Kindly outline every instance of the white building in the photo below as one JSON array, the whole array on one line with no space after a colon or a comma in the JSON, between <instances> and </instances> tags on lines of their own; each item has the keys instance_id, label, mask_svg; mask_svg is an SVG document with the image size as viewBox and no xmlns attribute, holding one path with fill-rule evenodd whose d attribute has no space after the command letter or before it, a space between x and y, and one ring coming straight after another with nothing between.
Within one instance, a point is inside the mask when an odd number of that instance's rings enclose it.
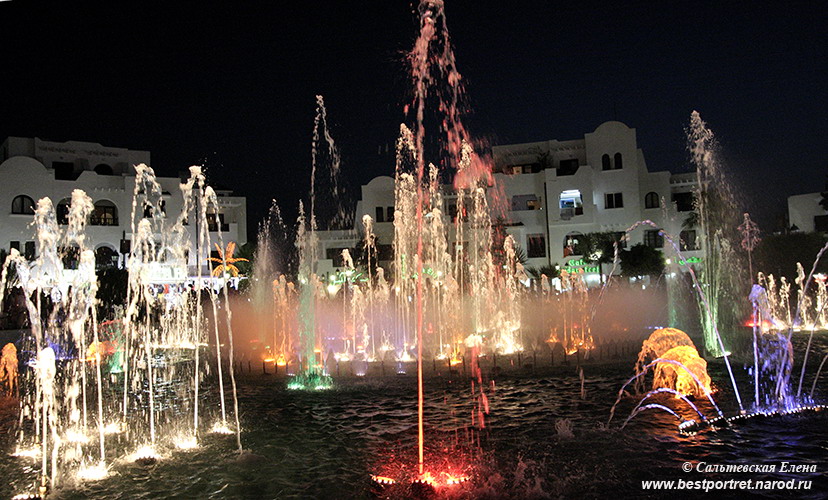
<instances>
[{"instance_id":1,"label":"white building","mask_svg":"<svg viewBox=\"0 0 828 500\"><path fill-rule=\"evenodd\" d=\"M631 234L626 246L642 243L661 249L665 243L659 235L658 228L680 239L682 254L689 259L700 256L695 229L683 230L682 225L692 210L695 173L673 174L667 171L649 172L642 150L638 148L635 130L618 121L605 122L581 139L562 141L555 140L493 147L495 188L488 190L493 221L500 217L508 232L525 252L528 267L559 266L586 271L588 280L597 282L601 277L576 254L578 237L587 233L614 232L620 235L638 221L650 220L658 227L642 226ZM389 254L393 237L394 183L392 177L377 177L362 187L362 199L357 205L354 231L320 232L321 257L329 259L320 263L320 274L334 271L341 248L353 248L358 244L362 215L367 214L375 219L375 232L379 238L380 256ZM451 218L457 211L451 186L445 186L443 214Z\"/></svg>"},{"instance_id":2,"label":"white building","mask_svg":"<svg viewBox=\"0 0 828 500\"><path fill-rule=\"evenodd\" d=\"M91 197L95 205L86 234L95 253L98 266L122 266L128 253L132 237L130 220L135 179L134 166L142 163L150 165L150 152L108 147L95 143L71 141L59 143L33 138L8 137L0 147L0 199L6 206L0 213L0 248L16 248L29 258L33 258L37 252L33 229L31 224L37 200L48 196L54 203L59 224L66 224L67 209L73 189L81 189ZM215 190L219 198L220 210L217 221L213 215L209 221L212 241L217 241L217 232L221 230L224 242L235 241L240 246L247 241L246 218L246 199L225 190ZM165 211L171 214L180 214L183 202L179 187L181 179L174 177L157 177L162 188ZM190 272L196 272L195 252L191 252Z\"/></svg>"},{"instance_id":3,"label":"white building","mask_svg":"<svg viewBox=\"0 0 828 500\"><path fill-rule=\"evenodd\" d=\"M812 232L817 231L828 232L828 212L820 204L822 197L820 192L795 195L788 197L788 205L789 227L795 230L805 232Z\"/></svg>"}]
</instances>

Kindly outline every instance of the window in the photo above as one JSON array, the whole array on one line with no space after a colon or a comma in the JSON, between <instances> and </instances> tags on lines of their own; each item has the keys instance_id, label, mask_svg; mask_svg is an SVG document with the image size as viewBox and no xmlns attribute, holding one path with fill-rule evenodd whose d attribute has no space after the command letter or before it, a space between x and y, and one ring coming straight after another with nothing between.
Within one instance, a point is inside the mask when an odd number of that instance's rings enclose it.
<instances>
[{"instance_id":1,"label":"window","mask_svg":"<svg viewBox=\"0 0 828 500\"><path fill-rule=\"evenodd\" d=\"M56 161L51 163L54 170L55 180L74 180L77 178L74 174L74 162L66 162Z\"/></svg>"},{"instance_id":2,"label":"window","mask_svg":"<svg viewBox=\"0 0 828 500\"><path fill-rule=\"evenodd\" d=\"M622 156L620 152L616 152L614 156L614 169L622 169L623 165Z\"/></svg>"},{"instance_id":3,"label":"window","mask_svg":"<svg viewBox=\"0 0 828 500\"><path fill-rule=\"evenodd\" d=\"M458 213L457 205L456 203L453 203L449 204L448 209L449 216L452 222L456 222L456 218Z\"/></svg>"},{"instance_id":4,"label":"window","mask_svg":"<svg viewBox=\"0 0 828 500\"><path fill-rule=\"evenodd\" d=\"M536 195L532 194L527 194L525 195L516 195L512 197L511 204L511 210L515 211L536 210L538 205L538 200Z\"/></svg>"},{"instance_id":5,"label":"window","mask_svg":"<svg viewBox=\"0 0 828 500\"><path fill-rule=\"evenodd\" d=\"M582 196L579 190L566 190L561 192L559 206L561 219L568 220L574 216L583 214L583 207Z\"/></svg>"},{"instance_id":6,"label":"window","mask_svg":"<svg viewBox=\"0 0 828 500\"><path fill-rule=\"evenodd\" d=\"M14 198L12 202L12 214L20 214L33 215L35 210L34 200L30 197L25 195L19 195Z\"/></svg>"},{"instance_id":7,"label":"window","mask_svg":"<svg viewBox=\"0 0 828 500\"><path fill-rule=\"evenodd\" d=\"M579 160L576 158L574 159L561 160L557 172L557 176L567 176L574 175L577 171L579 167Z\"/></svg>"},{"instance_id":8,"label":"window","mask_svg":"<svg viewBox=\"0 0 828 500\"><path fill-rule=\"evenodd\" d=\"M545 236L542 234L531 234L527 236L527 258L541 258L546 257L546 247Z\"/></svg>"},{"instance_id":9,"label":"window","mask_svg":"<svg viewBox=\"0 0 828 500\"><path fill-rule=\"evenodd\" d=\"M215 213L210 214L206 214L206 218L209 232L216 232L220 231L225 232L229 231L229 224L224 223L224 214L220 213L217 218Z\"/></svg>"},{"instance_id":10,"label":"window","mask_svg":"<svg viewBox=\"0 0 828 500\"><path fill-rule=\"evenodd\" d=\"M56 208L56 218L59 225L67 225L69 217L69 210L71 201L69 198L65 198L59 202Z\"/></svg>"},{"instance_id":11,"label":"window","mask_svg":"<svg viewBox=\"0 0 828 500\"><path fill-rule=\"evenodd\" d=\"M622 208L623 206L623 200L622 193L605 193L605 209L609 209Z\"/></svg>"},{"instance_id":12,"label":"window","mask_svg":"<svg viewBox=\"0 0 828 500\"><path fill-rule=\"evenodd\" d=\"M687 192L683 193L672 193L672 200L676 205L676 210L679 212L686 212L694 210L694 197L692 192Z\"/></svg>"},{"instance_id":13,"label":"window","mask_svg":"<svg viewBox=\"0 0 828 500\"><path fill-rule=\"evenodd\" d=\"M645 209L660 208L660 203L658 195L656 192L650 192L645 195Z\"/></svg>"},{"instance_id":14,"label":"window","mask_svg":"<svg viewBox=\"0 0 828 500\"><path fill-rule=\"evenodd\" d=\"M623 231L619 232L613 232L612 234L614 241L618 242L618 247L622 249L627 248L627 243L626 232Z\"/></svg>"},{"instance_id":15,"label":"window","mask_svg":"<svg viewBox=\"0 0 828 500\"><path fill-rule=\"evenodd\" d=\"M602 154L602 170L611 170L612 168L610 158L608 154L604 154L603 156Z\"/></svg>"},{"instance_id":16,"label":"window","mask_svg":"<svg viewBox=\"0 0 828 500\"><path fill-rule=\"evenodd\" d=\"M394 221L394 208L393 206L391 207L386 207L386 219L389 223Z\"/></svg>"},{"instance_id":17,"label":"window","mask_svg":"<svg viewBox=\"0 0 828 500\"><path fill-rule=\"evenodd\" d=\"M94 209L91 215L90 224L98 226L118 226L118 213L117 208L113 202L106 200L101 200L94 203Z\"/></svg>"},{"instance_id":18,"label":"window","mask_svg":"<svg viewBox=\"0 0 828 500\"><path fill-rule=\"evenodd\" d=\"M330 248L326 249L326 258L333 261L333 265L336 267L344 267L344 260L342 254L343 250L348 249L352 256L354 253L354 249L343 247L337 247L335 248Z\"/></svg>"},{"instance_id":19,"label":"window","mask_svg":"<svg viewBox=\"0 0 828 500\"><path fill-rule=\"evenodd\" d=\"M644 234L644 244L649 247L654 248L662 248L664 243L663 238L658 230L646 230Z\"/></svg>"},{"instance_id":20,"label":"window","mask_svg":"<svg viewBox=\"0 0 828 500\"><path fill-rule=\"evenodd\" d=\"M29 260L33 260L35 257L35 242L33 241L29 241L25 242L24 257Z\"/></svg>"},{"instance_id":21,"label":"window","mask_svg":"<svg viewBox=\"0 0 828 500\"><path fill-rule=\"evenodd\" d=\"M375 210L375 214L376 216L375 221L379 223L384 222L385 222L385 220L384 215L385 215L383 207L376 207Z\"/></svg>"},{"instance_id":22,"label":"window","mask_svg":"<svg viewBox=\"0 0 828 500\"><path fill-rule=\"evenodd\" d=\"M100 270L101 269L112 268L117 266L118 258L118 253L114 249L104 246L95 250L95 254L96 268Z\"/></svg>"},{"instance_id":23,"label":"window","mask_svg":"<svg viewBox=\"0 0 828 500\"><path fill-rule=\"evenodd\" d=\"M565 236L563 244L563 256L566 257L575 254L576 249L579 243L579 238L583 235L580 233L574 232Z\"/></svg>"},{"instance_id":24,"label":"window","mask_svg":"<svg viewBox=\"0 0 828 500\"><path fill-rule=\"evenodd\" d=\"M689 251L698 250L699 248L696 236L696 230L685 230L680 232L680 251Z\"/></svg>"},{"instance_id":25,"label":"window","mask_svg":"<svg viewBox=\"0 0 828 500\"><path fill-rule=\"evenodd\" d=\"M20 241L11 241L10 244L10 249L14 249L20 251Z\"/></svg>"},{"instance_id":26,"label":"window","mask_svg":"<svg viewBox=\"0 0 828 500\"><path fill-rule=\"evenodd\" d=\"M99 175L105 175L109 176L113 175L113 170L111 166L103 163L98 165L94 168L94 171Z\"/></svg>"}]
</instances>

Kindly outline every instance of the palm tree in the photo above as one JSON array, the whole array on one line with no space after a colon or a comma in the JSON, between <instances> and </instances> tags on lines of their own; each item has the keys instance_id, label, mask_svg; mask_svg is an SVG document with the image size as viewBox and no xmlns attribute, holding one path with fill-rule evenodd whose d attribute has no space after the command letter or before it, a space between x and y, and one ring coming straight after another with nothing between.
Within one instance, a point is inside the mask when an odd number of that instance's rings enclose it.
<instances>
[{"instance_id":1,"label":"palm tree","mask_svg":"<svg viewBox=\"0 0 828 500\"><path fill-rule=\"evenodd\" d=\"M237 277L239 274L239 269L233 264L240 262L248 262L248 259L239 257L234 259L233 255L235 251L236 243L230 241L227 245L226 250L222 251L221 247L216 243L214 244L220 257L210 257L208 260L219 264L213 268L212 276L217 277L229 272L233 277Z\"/></svg>"}]
</instances>

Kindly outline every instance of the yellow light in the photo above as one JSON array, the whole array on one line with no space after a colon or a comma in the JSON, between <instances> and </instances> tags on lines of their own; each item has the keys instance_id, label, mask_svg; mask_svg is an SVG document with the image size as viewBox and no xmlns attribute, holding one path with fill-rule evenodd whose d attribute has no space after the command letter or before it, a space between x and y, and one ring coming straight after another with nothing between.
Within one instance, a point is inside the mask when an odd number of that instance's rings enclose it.
<instances>
[{"instance_id":1,"label":"yellow light","mask_svg":"<svg viewBox=\"0 0 828 500\"><path fill-rule=\"evenodd\" d=\"M371 475L372 480L378 483L383 484L395 484L396 482L395 480L389 477L373 475Z\"/></svg>"},{"instance_id":2,"label":"yellow light","mask_svg":"<svg viewBox=\"0 0 828 500\"><path fill-rule=\"evenodd\" d=\"M83 466L78 470L77 475L78 479L89 481L95 481L105 479L108 475L108 470L105 464L101 462L97 465Z\"/></svg>"}]
</instances>

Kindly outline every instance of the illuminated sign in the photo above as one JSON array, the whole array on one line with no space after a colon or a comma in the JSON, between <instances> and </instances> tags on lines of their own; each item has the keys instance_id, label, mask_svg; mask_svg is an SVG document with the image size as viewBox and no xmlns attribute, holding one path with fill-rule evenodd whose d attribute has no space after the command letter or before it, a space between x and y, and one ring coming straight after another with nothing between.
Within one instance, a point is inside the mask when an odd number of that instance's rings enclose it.
<instances>
[{"instance_id":1,"label":"illuminated sign","mask_svg":"<svg viewBox=\"0 0 828 500\"><path fill-rule=\"evenodd\" d=\"M593 266L588 264L591 264L582 259L573 259L568 261L564 268L565 271L569 273L593 273L600 274L600 266Z\"/></svg>"}]
</instances>

